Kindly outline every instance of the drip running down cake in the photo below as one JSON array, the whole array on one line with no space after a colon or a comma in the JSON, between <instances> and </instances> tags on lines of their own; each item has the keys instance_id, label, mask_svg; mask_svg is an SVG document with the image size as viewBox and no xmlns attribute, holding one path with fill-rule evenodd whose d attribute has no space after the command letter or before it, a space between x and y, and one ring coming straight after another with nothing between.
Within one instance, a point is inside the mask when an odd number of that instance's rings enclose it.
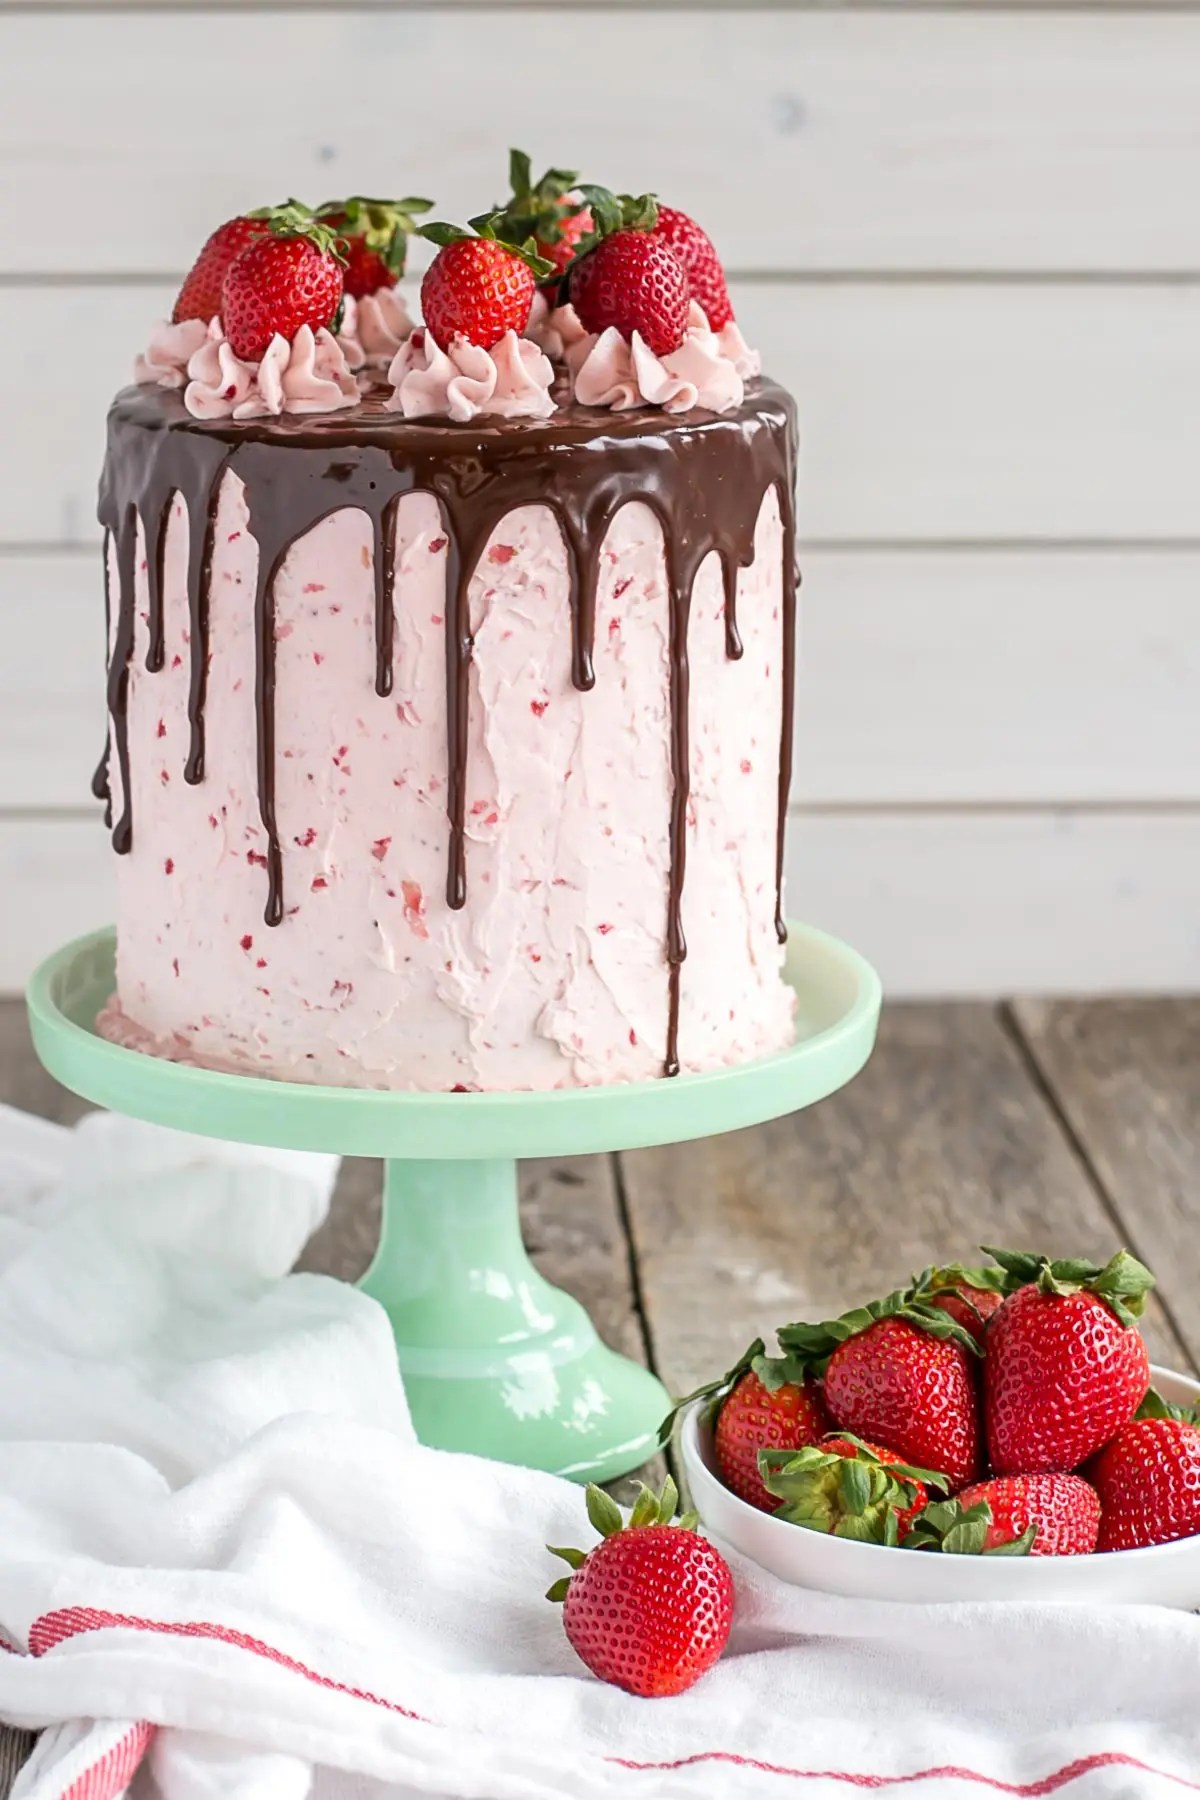
<instances>
[{"instance_id":1,"label":"drip running down cake","mask_svg":"<svg viewBox=\"0 0 1200 1800\"><path fill-rule=\"evenodd\" d=\"M782 867L792 734L795 420L791 398L762 375L734 320L712 244L686 216L553 173L535 187L515 155L513 198L470 230L424 225L438 251L421 284L423 323L415 325L395 285L414 218L428 203L349 200L312 212L296 203L232 221L213 235L111 411L99 514L106 533L109 739L97 777L118 859L117 990L98 1024L118 1044L182 1062L293 1081L424 1091L551 1090L721 1068L781 1050L793 1040L793 994L783 980Z\"/></svg>"}]
</instances>

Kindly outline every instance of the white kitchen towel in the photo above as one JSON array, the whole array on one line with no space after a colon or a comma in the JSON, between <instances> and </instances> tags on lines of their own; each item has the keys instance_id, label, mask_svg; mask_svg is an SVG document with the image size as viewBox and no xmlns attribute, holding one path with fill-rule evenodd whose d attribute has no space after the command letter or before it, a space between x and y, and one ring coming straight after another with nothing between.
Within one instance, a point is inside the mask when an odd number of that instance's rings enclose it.
<instances>
[{"instance_id":1,"label":"white kitchen towel","mask_svg":"<svg viewBox=\"0 0 1200 1800\"><path fill-rule=\"evenodd\" d=\"M13 1800L149 1800L395 1800L425 1794L488 1800L623 1800L844 1795L854 1789L893 1791L923 1800L980 1794L1151 1797L1200 1789L1200 1622L1158 1609L882 1606L790 1590L733 1557L738 1617L724 1662L685 1696L642 1702L593 1680L576 1660L542 1591L558 1570L544 1543L592 1542L579 1490L553 1477L425 1449L414 1443L386 1319L372 1301L329 1278L285 1273L328 1203L332 1160L241 1151L99 1115L72 1132L0 1112L0 1631L0 1718L44 1730Z\"/></svg>"}]
</instances>

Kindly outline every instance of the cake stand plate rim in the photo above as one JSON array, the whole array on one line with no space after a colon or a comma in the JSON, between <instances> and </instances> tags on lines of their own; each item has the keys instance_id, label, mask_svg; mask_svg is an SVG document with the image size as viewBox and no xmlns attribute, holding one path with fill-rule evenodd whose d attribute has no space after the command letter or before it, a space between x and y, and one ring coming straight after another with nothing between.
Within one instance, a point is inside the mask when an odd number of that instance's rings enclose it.
<instances>
[{"instance_id":1,"label":"cake stand plate rim","mask_svg":"<svg viewBox=\"0 0 1200 1800\"><path fill-rule=\"evenodd\" d=\"M815 927L793 922L789 927L787 976L797 993L802 1036L785 1052L733 1067L653 1081L538 1092L434 1093L320 1086L193 1068L113 1045L63 1009L59 996L70 983L103 986L102 971L115 955L115 929L107 926L66 944L46 958L30 979L26 996L34 1047L48 1071L73 1092L111 1110L229 1141L403 1159L453 1160L568 1155L682 1142L748 1126L807 1107L843 1087L864 1066L873 1048L882 995L878 974L858 951ZM815 1009L816 1028L804 1030Z\"/></svg>"}]
</instances>

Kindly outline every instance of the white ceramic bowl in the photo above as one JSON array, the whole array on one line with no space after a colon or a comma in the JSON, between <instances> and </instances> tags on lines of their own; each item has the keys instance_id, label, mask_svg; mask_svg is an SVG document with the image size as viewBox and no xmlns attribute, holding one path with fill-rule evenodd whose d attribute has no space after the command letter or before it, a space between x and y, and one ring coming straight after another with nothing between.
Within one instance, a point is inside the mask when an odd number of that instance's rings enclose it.
<instances>
[{"instance_id":1,"label":"white ceramic bowl","mask_svg":"<svg viewBox=\"0 0 1200 1800\"><path fill-rule=\"evenodd\" d=\"M924 1603L1001 1600L1153 1603L1188 1610L1200 1608L1200 1536L1138 1550L1087 1556L1022 1558L980 1557L908 1551L841 1539L781 1521L739 1499L717 1476L711 1431L701 1424L702 1402L687 1411L681 1429L682 1454L694 1505L710 1532L784 1581L794 1585L857 1598ZM1157 1366L1151 1370L1155 1387L1169 1400L1188 1405L1200 1395L1200 1383Z\"/></svg>"}]
</instances>

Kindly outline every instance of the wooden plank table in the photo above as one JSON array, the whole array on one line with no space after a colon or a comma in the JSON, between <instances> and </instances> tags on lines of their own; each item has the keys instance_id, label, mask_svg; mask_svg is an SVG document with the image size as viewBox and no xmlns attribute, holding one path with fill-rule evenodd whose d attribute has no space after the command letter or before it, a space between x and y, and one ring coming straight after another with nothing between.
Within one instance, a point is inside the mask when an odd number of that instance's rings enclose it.
<instances>
[{"instance_id":1,"label":"wooden plank table","mask_svg":"<svg viewBox=\"0 0 1200 1800\"><path fill-rule=\"evenodd\" d=\"M813 1110L742 1132L669 1149L529 1163L522 1166L522 1214L529 1251L546 1276L580 1298L607 1342L652 1366L676 1393L720 1372L753 1336L794 1317L825 1317L890 1288L926 1262L970 1257L981 1242L1105 1257L1122 1243L1146 1257L1160 1278L1144 1327L1154 1358L1186 1370L1200 1367L1200 1254L1192 1224L1200 1204L1200 1000L893 1005L885 1009L875 1056L857 1082ZM366 1267L379 1225L379 1166L348 1158L327 1221L306 1248L301 1267L354 1279ZM0 1001L0 1099L68 1123L85 1109L41 1071L30 1047L21 1003ZM8 1792L6 1770L22 1750L0 1738L0 1797Z\"/></svg>"}]
</instances>

